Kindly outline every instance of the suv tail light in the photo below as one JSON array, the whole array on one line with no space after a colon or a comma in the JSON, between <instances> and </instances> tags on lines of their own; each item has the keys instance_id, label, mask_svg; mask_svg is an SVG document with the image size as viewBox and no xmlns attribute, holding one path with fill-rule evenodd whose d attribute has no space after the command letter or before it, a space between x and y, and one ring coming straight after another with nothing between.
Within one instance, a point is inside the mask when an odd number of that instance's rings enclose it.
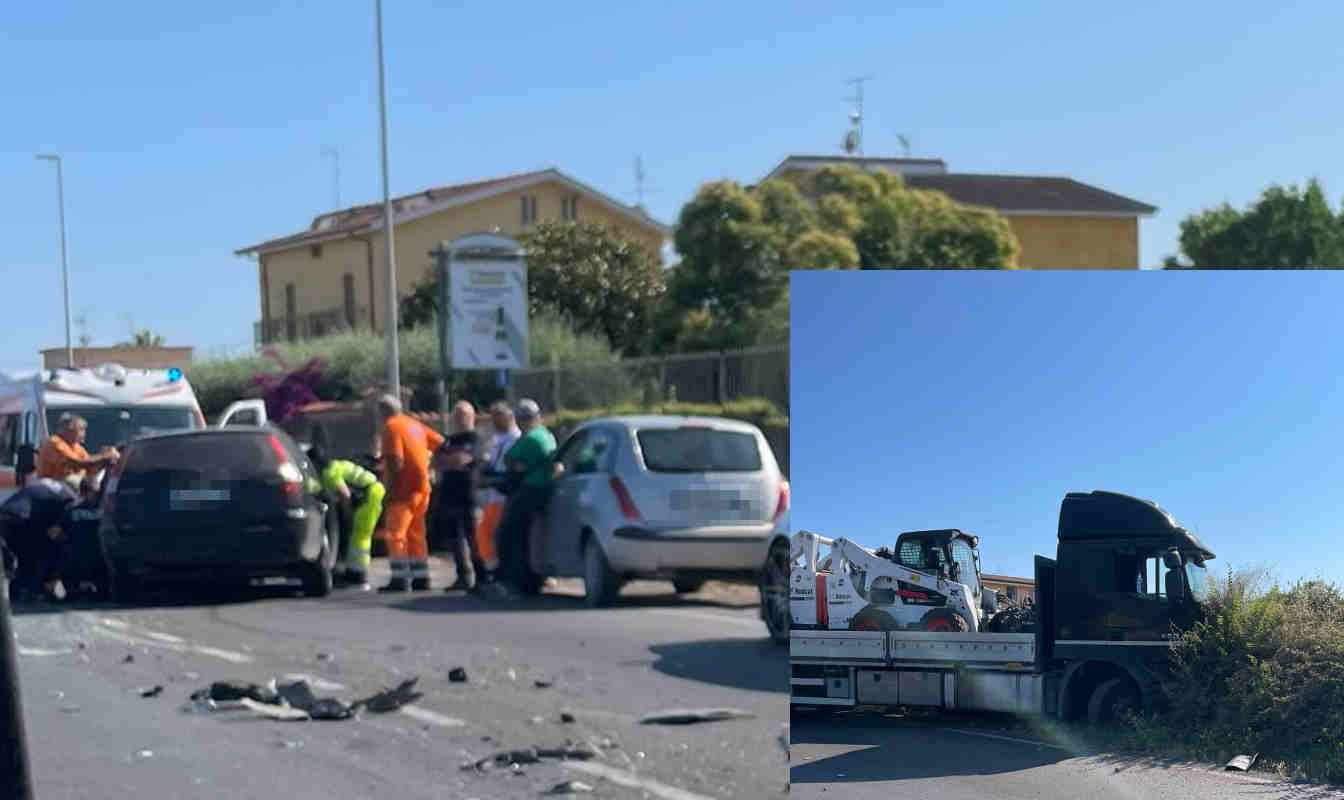
<instances>
[{"instance_id":1,"label":"suv tail light","mask_svg":"<svg viewBox=\"0 0 1344 800\"><path fill-rule=\"evenodd\" d=\"M626 486L620 478L614 475L609 479L610 486L616 496L624 517L631 520L640 520L642 516Z\"/></svg>"},{"instance_id":2,"label":"suv tail light","mask_svg":"<svg viewBox=\"0 0 1344 800\"><path fill-rule=\"evenodd\" d=\"M786 480L781 479L779 486L779 496L776 511L775 509L774 520L778 521L781 516L789 510L791 502L791 488L790 483Z\"/></svg>"},{"instance_id":3,"label":"suv tail light","mask_svg":"<svg viewBox=\"0 0 1344 800\"><path fill-rule=\"evenodd\" d=\"M277 472L284 482L284 493L287 500L296 501L302 499L303 487L303 477L301 472L291 459L282 442L277 437L273 436L268 437L270 446L277 460Z\"/></svg>"}]
</instances>

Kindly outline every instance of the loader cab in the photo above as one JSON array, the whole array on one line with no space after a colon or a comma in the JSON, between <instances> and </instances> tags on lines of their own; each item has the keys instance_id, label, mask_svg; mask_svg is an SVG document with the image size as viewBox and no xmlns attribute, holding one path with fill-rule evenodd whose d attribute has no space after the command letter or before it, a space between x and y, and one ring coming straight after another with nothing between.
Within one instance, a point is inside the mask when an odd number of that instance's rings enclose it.
<instances>
[{"instance_id":1,"label":"loader cab","mask_svg":"<svg viewBox=\"0 0 1344 800\"><path fill-rule=\"evenodd\" d=\"M1101 491L1068 494L1061 506L1055 592L1055 643L1159 642L1171 638L1173 631L1187 628L1201 617L1201 603L1210 588L1205 563L1215 556L1203 543L1155 503L1125 495Z\"/></svg>"},{"instance_id":2,"label":"loader cab","mask_svg":"<svg viewBox=\"0 0 1344 800\"><path fill-rule=\"evenodd\" d=\"M966 585L970 590L975 603L980 604L982 597L978 548L978 538L955 529L906 532L898 537L894 558L897 563L912 570Z\"/></svg>"}]
</instances>

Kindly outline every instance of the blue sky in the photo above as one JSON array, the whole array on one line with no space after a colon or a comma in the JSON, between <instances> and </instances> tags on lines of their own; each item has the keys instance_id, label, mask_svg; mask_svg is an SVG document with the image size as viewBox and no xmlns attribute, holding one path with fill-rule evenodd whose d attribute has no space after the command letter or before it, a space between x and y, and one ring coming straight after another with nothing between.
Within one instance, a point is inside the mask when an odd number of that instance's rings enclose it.
<instances>
[{"instance_id":1,"label":"blue sky","mask_svg":"<svg viewBox=\"0 0 1344 800\"><path fill-rule=\"evenodd\" d=\"M970 7L940 3L862 3L824 11L804 2L574 5L520 2L505 7L390 0L385 4L393 192L555 165L625 200L634 201L634 155L644 156L651 212L670 223L701 181L722 177L755 182L788 153L836 153L846 126L846 78L867 74L867 153L899 154L898 134L910 136L913 155L943 157L954 171L1066 175L1157 205L1162 212L1142 225L1143 262L1152 266L1174 249L1181 216L1220 201L1250 202L1267 183L1321 177L1332 199L1344 195L1344 163L1337 158L1344 62L1336 57L1344 6L1327 2L1064 3L1028 2ZM52 150L65 155L72 301L95 343L109 344L147 326L206 355L247 348L258 313L255 265L231 254L241 246L302 229L333 204L331 164L322 148L339 150L344 204L377 200L379 189L372 3L241 0L225 4L145 2L128 5L58 1L10 7L0 34L0 68L8 77L0 136L0 264L9 287L23 287L11 302L0 370L29 364L39 348L63 344L53 168L32 154Z\"/></svg>"},{"instance_id":2,"label":"blue sky","mask_svg":"<svg viewBox=\"0 0 1344 800\"><path fill-rule=\"evenodd\" d=\"M792 526L873 546L893 544L901 531L953 527L979 535L985 571L1030 576L1034 554L1054 555L1060 502L1068 491L1112 490L1154 500L1202 538L1218 556L1210 571L1266 566L1284 581L1318 576L1344 582L1344 480L1340 467L1344 444L1344 344L1338 311L1344 296L1344 273L1313 272L1086 273L883 272L793 273L791 438Z\"/></svg>"}]
</instances>

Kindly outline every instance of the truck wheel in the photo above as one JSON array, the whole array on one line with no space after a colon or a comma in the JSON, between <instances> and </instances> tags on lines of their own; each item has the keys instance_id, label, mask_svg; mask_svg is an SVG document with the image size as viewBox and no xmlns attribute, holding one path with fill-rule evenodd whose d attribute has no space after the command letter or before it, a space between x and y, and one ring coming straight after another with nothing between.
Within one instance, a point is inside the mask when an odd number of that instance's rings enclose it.
<instances>
[{"instance_id":1,"label":"truck wheel","mask_svg":"<svg viewBox=\"0 0 1344 800\"><path fill-rule=\"evenodd\" d=\"M1115 678L1099 684L1091 695L1087 711L1089 724L1098 725L1110 724L1121 718L1127 713L1132 713L1139 709L1139 698L1137 690L1131 681L1125 678Z\"/></svg>"},{"instance_id":2,"label":"truck wheel","mask_svg":"<svg viewBox=\"0 0 1344 800\"><path fill-rule=\"evenodd\" d=\"M890 613L884 610L871 607L863 609L850 620L850 630L859 631L881 631L898 630L902 627Z\"/></svg>"},{"instance_id":3,"label":"truck wheel","mask_svg":"<svg viewBox=\"0 0 1344 800\"><path fill-rule=\"evenodd\" d=\"M969 632L970 626L966 619L959 613L946 608L940 608L929 612L920 621L920 630L931 632L962 633Z\"/></svg>"}]
</instances>

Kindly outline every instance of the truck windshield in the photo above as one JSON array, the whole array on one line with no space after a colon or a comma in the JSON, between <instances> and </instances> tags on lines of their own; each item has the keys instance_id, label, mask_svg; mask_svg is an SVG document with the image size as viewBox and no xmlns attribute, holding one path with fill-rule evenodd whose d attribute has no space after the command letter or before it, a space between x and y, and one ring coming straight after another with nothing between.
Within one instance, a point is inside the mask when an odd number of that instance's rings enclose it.
<instances>
[{"instance_id":1,"label":"truck windshield","mask_svg":"<svg viewBox=\"0 0 1344 800\"><path fill-rule=\"evenodd\" d=\"M59 430L59 420L64 413L72 413L84 418L88 423L87 435L84 446L92 454L105 447L123 444L134 438L152 433L197 428L197 421L191 408L179 406L132 406L128 407L99 406L47 408L48 430L54 434Z\"/></svg>"},{"instance_id":2,"label":"truck windshield","mask_svg":"<svg viewBox=\"0 0 1344 800\"><path fill-rule=\"evenodd\" d=\"M1206 599L1211 589L1210 580L1206 568L1198 565L1190 560L1186 560L1184 566L1188 585L1195 600L1202 601Z\"/></svg>"}]
</instances>

